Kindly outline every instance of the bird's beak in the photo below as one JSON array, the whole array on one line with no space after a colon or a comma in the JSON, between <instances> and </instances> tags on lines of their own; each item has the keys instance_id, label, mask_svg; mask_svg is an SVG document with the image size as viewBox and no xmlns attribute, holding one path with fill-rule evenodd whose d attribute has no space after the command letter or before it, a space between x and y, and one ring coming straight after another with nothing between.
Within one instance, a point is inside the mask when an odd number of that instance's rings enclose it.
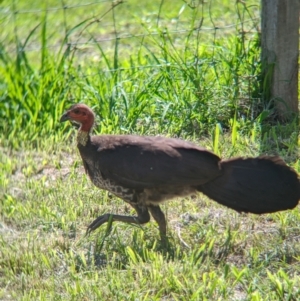
<instances>
[{"instance_id":1,"label":"bird's beak","mask_svg":"<svg viewBox=\"0 0 300 301\"><path fill-rule=\"evenodd\" d=\"M64 122L70 119L69 115L68 117L68 112L66 112L61 116L60 121L60 122Z\"/></svg>"}]
</instances>

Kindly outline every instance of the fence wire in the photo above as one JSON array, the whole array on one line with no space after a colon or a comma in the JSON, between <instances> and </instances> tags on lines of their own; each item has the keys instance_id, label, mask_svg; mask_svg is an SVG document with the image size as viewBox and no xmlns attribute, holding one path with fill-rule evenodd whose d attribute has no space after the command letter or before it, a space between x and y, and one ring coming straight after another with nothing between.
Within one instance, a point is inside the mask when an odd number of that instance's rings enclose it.
<instances>
[{"instance_id":1,"label":"fence wire","mask_svg":"<svg viewBox=\"0 0 300 301\"><path fill-rule=\"evenodd\" d=\"M106 50L113 49L117 41L119 50L131 48L134 52L134 47L138 46L148 38L167 34L177 43L181 43L188 36L193 35L207 44L214 45L217 36L230 35L250 35L259 31L259 7L252 0L253 6L241 1L221 6L222 1L191 1L177 0L173 1L170 9L170 2L165 0L155 1L148 12L143 10L144 3L139 3L131 0L125 1L120 0L116 1L108 0L74 3L74 1L51 1L51 4L38 3L33 7L29 6L26 1L19 1L11 0L7 4L3 3L0 9L0 23L4 29L0 34L1 51L32 52L39 52L45 47L52 51L60 50L65 44L83 52L97 52L97 46L101 45ZM229 9L228 5L234 6L235 15L231 17L225 16ZM216 14L216 10L221 11ZM44 23L48 26L43 27Z\"/></svg>"}]
</instances>

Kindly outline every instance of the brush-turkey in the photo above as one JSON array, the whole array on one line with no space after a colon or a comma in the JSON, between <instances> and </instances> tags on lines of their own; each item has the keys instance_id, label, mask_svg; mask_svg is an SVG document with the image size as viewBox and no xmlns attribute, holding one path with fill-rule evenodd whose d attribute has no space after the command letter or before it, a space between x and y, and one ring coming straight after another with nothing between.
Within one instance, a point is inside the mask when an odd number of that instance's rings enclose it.
<instances>
[{"instance_id":1,"label":"brush-turkey","mask_svg":"<svg viewBox=\"0 0 300 301\"><path fill-rule=\"evenodd\" d=\"M159 204L164 201L177 197L183 197L197 192L201 192L213 200L239 212L248 212L257 214L268 213L295 208L300 198L300 183L297 173L285 164L283 160L278 157L236 158L228 160L222 160L213 153L192 143L178 139L129 135L107 135L91 136L90 133L93 126L95 117L93 111L87 106L83 104L75 104L61 116L60 122L69 120L80 125L77 136L78 147L85 170L94 184L98 187L109 191L131 205L137 211L137 216L130 216L111 214L104 214L95 219L88 227L87 232L91 232L109 220L129 223L142 224L149 222L151 214L159 226L160 234L163 239L166 235L166 222L164 214L161 210Z\"/></svg>"}]
</instances>

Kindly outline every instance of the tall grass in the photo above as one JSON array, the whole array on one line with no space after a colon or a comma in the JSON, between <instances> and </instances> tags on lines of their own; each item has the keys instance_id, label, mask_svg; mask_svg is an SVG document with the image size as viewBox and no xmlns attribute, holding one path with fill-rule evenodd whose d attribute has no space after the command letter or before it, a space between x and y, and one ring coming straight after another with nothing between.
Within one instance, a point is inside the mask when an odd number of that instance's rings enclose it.
<instances>
[{"instance_id":1,"label":"tall grass","mask_svg":"<svg viewBox=\"0 0 300 301\"><path fill-rule=\"evenodd\" d=\"M155 223L139 226L116 223L111 228L103 226L89 236L85 236L86 227L96 216L106 213L135 214L123 202L104 191L94 188L84 174L79 156L74 152L73 135L70 125L58 123L61 114L72 103L83 102L93 107L98 117L95 129L97 133L136 133L146 135L162 134L187 138L212 150L222 157L241 156L258 156L261 152L281 154L299 173L298 124L278 125L272 124L262 132L262 124L272 113L271 108L262 104L260 90L259 33L257 29L257 0L232 2L228 0L200 1L139 1L113 2L103 2L75 8L68 5L83 5L87 2L62 1L58 4L53 0L47 2L3 0L3 6L14 3L13 17L7 13L0 21L5 29L0 36L0 300L250 300L299 300L300 294L299 210L259 216L239 215L212 202L202 195L196 198L176 199L162 206L167 215L169 246L163 247L158 241L159 234ZM44 11L47 6L63 6L62 10ZM34 7L42 12L19 13ZM128 39L121 35L128 33L135 36ZM236 27L225 27L236 22Z\"/></svg>"},{"instance_id":2,"label":"tall grass","mask_svg":"<svg viewBox=\"0 0 300 301\"><path fill-rule=\"evenodd\" d=\"M46 136L60 132L58 122L59 116L68 105L75 102L85 102L93 107L102 118L97 130L101 132L150 132L171 133L176 136L202 134L214 129L216 123L220 123L226 128L230 127L230 120L237 111L241 111L238 115L255 120L256 115L250 116L252 91L259 73L259 50L255 35L249 40L236 35L218 39L212 46L205 45L201 39L195 39L194 28L198 14L191 15L191 30L180 43L168 31L157 28L159 35L150 35L136 44L138 52L134 51L128 56L122 56L118 38L114 43L114 52L104 48L94 37L95 33L90 34L96 45L90 58L102 57L102 60L80 60L79 50L68 43L70 35L83 35L83 29L87 30L94 22L88 19L80 22L67 31L59 52L50 52L48 43L48 14L41 15L41 22L26 37L21 39L16 35L16 56L11 54L2 44L0 60L2 98L0 104L0 118L6 122L0 122L0 130L4 133L2 141L11 141L12 137L20 136L25 141L35 141L38 136ZM33 37L39 37L41 49L38 55L40 63L31 54L26 52L26 47ZM244 107L240 110L241 100Z\"/></svg>"}]
</instances>

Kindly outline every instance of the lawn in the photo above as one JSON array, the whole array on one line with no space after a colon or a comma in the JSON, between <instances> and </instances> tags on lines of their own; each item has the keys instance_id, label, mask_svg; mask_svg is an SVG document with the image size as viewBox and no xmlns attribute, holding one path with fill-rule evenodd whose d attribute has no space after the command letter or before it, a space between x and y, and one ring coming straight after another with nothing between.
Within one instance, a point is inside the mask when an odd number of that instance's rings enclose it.
<instances>
[{"instance_id":1,"label":"lawn","mask_svg":"<svg viewBox=\"0 0 300 301\"><path fill-rule=\"evenodd\" d=\"M93 186L85 175L79 154L76 149L76 130L69 124L59 124L60 115L73 103L83 102L93 107L98 116L94 131L98 134L117 134L162 135L186 139L213 151L223 158L257 156L261 154L280 155L291 167L300 172L298 124L296 120L286 124L278 124L272 105L263 96L265 87L260 80L259 17L259 1L252 0L236 3L222 0L196 1L76 1L15 1L3 0L0 6L0 41L0 300L285 300L300 300L300 260L299 209L260 216L240 214L219 205L202 195L169 201L162 206L168 221L169 246L161 246L157 225L153 220L144 226L113 223L111 230L105 225L85 237L86 226L97 216L105 213L134 214L131 208L118 198Z\"/></svg>"}]
</instances>

